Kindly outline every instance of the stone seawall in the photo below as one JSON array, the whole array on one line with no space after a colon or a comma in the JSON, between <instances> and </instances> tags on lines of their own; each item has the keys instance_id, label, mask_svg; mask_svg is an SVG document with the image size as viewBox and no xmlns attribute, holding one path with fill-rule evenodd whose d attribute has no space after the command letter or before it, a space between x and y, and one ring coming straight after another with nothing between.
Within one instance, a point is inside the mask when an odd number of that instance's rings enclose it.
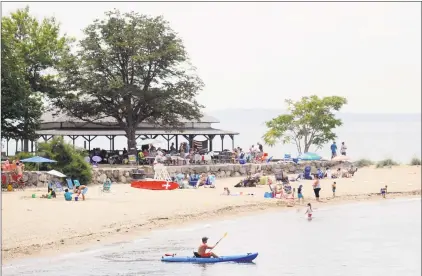
<instances>
[{"instance_id":1,"label":"stone seawall","mask_svg":"<svg viewBox=\"0 0 422 276\"><path fill-rule=\"evenodd\" d=\"M315 161L313 162L304 162L299 164L291 163L282 163L246 164L242 165L238 164L224 164L202 165L169 166L166 167L169 174L173 176L179 173L187 174L198 173L214 173L218 178L229 177L238 177L247 175L249 172L253 174L262 170L267 175L274 174L275 171L280 169L287 173L294 174L303 172L305 166L311 165L312 169L312 172L317 170L317 168L323 168L342 167L343 164L337 162L325 161ZM105 182L106 178L110 178L113 182L124 183L128 183L132 180L131 173L136 167L101 167L93 169L93 177L92 182L96 184ZM144 170L148 174L153 174L154 172L152 167L148 166L137 167Z\"/></svg>"}]
</instances>

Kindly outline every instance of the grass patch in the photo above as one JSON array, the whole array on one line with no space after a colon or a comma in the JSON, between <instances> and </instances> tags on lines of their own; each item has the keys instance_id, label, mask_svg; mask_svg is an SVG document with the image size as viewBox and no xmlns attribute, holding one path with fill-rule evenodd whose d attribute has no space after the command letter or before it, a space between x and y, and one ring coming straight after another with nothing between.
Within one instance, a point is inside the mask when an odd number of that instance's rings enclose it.
<instances>
[{"instance_id":1,"label":"grass patch","mask_svg":"<svg viewBox=\"0 0 422 276\"><path fill-rule=\"evenodd\" d=\"M374 165L374 162L368 159L360 159L356 161L355 160L354 165L359 168L366 167L373 165Z\"/></svg>"},{"instance_id":2,"label":"grass patch","mask_svg":"<svg viewBox=\"0 0 422 276\"><path fill-rule=\"evenodd\" d=\"M410 165L414 166L421 165L421 159L419 158L412 158L412 161L411 159Z\"/></svg>"},{"instance_id":3,"label":"grass patch","mask_svg":"<svg viewBox=\"0 0 422 276\"><path fill-rule=\"evenodd\" d=\"M396 166L400 164L395 161L389 158L390 159L385 159L378 162L376 166L378 168L379 168L387 167Z\"/></svg>"}]
</instances>

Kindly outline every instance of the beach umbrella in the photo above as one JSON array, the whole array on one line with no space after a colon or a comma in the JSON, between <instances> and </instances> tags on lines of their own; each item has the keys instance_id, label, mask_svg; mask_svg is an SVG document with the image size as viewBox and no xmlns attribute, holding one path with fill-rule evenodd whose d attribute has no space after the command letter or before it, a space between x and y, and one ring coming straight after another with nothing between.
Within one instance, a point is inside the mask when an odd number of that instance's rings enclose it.
<instances>
[{"instance_id":1,"label":"beach umbrella","mask_svg":"<svg viewBox=\"0 0 422 276\"><path fill-rule=\"evenodd\" d=\"M42 157L38 156L35 156L33 157L21 160L20 161L25 163L56 163L57 161Z\"/></svg>"},{"instance_id":2,"label":"beach umbrella","mask_svg":"<svg viewBox=\"0 0 422 276\"><path fill-rule=\"evenodd\" d=\"M99 156L93 156L92 159L94 162L101 162L102 158Z\"/></svg>"},{"instance_id":3,"label":"beach umbrella","mask_svg":"<svg viewBox=\"0 0 422 276\"><path fill-rule=\"evenodd\" d=\"M143 140L142 140L138 143L136 144L139 146L148 145L152 144L153 145L159 145L163 144L163 141L162 141L155 139L145 139Z\"/></svg>"},{"instance_id":4,"label":"beach umbrella","mask_svg":"<svg viewBox=\"0 0 422 276\"><path fill-rule=\"evenodd\" d=\"M337 156L331 159L331 161L349 161L351 158L348 156L342 155L338 155L340 156Z\"/></svg>"},{"instance_id":5,"label":"beach umbrella","mask_svg":"<svg viewBox=\"0 0 422 276\"><path fill-rule=\"evenodd\" d=\"M320 160L322 157L315 153L308 152L306 153L300 154L298 157L298 159L308 161Z\"/></svg>"},{"instance_id":6,"label":"beach umbrella","mask_svg":"<svg viewBox=\"0 0 422 276\"><path fill-rule=\"evenodd\" d=\"M66 175L64 175L64 174L60 172L55 170L50 170L52 171L49 171L46 173L57 177L62 178L66 177Z\"/></svg>"},{"instance_id":7,"label":"beach umbrella","mask_svg":"<svg viewBox=\"0 0 422 276\"><path fill-rule=\"evenodd\" d=\"M33 157L21 160L20 161L24 163L37 163L38 170L39 172L39 163L56 163L57 161L42 157L38 156L35 156Z\"/></svg>"}]
</instances>

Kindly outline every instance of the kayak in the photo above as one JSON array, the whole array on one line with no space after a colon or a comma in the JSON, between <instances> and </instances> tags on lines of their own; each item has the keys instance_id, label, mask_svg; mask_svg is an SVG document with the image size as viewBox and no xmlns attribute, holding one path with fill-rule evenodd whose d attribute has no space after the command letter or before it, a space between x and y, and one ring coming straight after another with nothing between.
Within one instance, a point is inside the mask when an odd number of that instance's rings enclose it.
<instances>
[{"instance_id":1,"label":"kayak","mask_svg":"<svg viewBox=\"0 0 422 276\"><path fill-rule=\"evenodd\" d=\"M250 262L254 260L258 255L258 253L246 253L248 254L239 255L225 256L221 256L218 258L205 258L189 257L167 256L162 257L161 261L166 262L172 262L205 263L210 263L231 262Z\"/></svg>"}]
</instances>

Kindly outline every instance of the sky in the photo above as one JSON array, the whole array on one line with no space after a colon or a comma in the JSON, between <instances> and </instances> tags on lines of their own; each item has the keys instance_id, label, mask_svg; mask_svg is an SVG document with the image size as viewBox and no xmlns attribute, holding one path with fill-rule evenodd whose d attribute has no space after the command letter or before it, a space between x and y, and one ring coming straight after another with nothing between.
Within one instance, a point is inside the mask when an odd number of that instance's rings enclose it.
<instances>
[{"instance_id":1,"label":"sky","mask_svg":"<svg viewBox=\"0 0 422 276\"><path fill-rule=\"evenodd\" d=\"M226 3L136 3L132 2L98 3L72 3L46 2L6 3L2 2L2 16L28 5L33 16L40 18L54 16L61 24L63 32L78 39L83 37L82 30L96 19L104 17L104 13L115 8L123 12L133 11L154 16L162 15L183 40L193 65L197 68L197 73L204 81L205 87L198 97L199 102L206 106L205 112L223 109L246 108L261 108L276 109L285 108L284 99L296 99L314 94L321 96L336 95L346 97L349 102L341 111L357 113L421 113L421 3Z\"/></svg>"}]
</instances>

